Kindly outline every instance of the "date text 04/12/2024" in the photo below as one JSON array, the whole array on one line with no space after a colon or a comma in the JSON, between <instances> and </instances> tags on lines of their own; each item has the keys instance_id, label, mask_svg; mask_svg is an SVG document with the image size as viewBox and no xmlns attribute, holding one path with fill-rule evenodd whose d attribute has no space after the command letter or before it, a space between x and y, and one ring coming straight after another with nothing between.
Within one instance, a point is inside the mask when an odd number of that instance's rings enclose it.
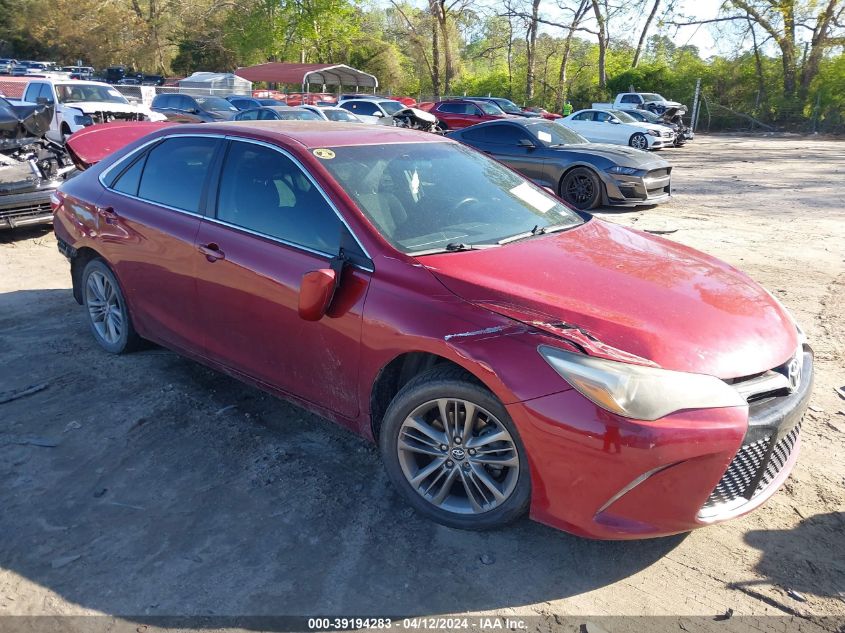
<instances>
[{"instance_id":1,"label":"date text 04/12/2024","mask_svg":"<svg viewBox=\"0 0 845 633\"><path fill-rule=\"evenodd\" d=\"M480 616L475 618L459 617L417 617L400 619L384 618L341 617L325 618L308 618L308 629L324 631L331 630L365 629L376 630L392 629L421 630L526 630L527 626L523 620L516 618L489 616Z\"/></svg>"}]
</instances>

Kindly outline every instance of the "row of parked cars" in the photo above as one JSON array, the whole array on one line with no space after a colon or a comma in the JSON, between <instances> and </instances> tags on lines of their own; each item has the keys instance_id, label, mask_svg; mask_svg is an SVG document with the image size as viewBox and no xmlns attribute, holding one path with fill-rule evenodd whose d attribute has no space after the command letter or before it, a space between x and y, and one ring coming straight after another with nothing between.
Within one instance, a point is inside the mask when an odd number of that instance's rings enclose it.
<instances>
[{"instance_id":1,"label":"row of parked cars","mask_svg":"<svg viewBox=\"0 0 845 633\"><path fill-rule=\"evenodd\" d=\"M503 98L485 97L454 99L420 103L415 109L390 98L359 95L341 96L335 106L329 104L289 106L281 100L234 95L225 98L179 94L159 94L153 100L152 109L173 121L190 123L229 120L323 120L394 125L439 131L491 155L554 191L575 207L587 210L602 205L658 204L668 199L671 189L671 164L654 155L641 151L681 145L692 138L691 132L676 130L668 120L647 110L586 109L565 117L543 111L528 111ZM412 116L416 125L398 124L401 116Z\"/></svg>"},{"instance_id":2,"label":"row of parked cars","mask_svg":"<svg viewBox=\"0 0 845 633\"><path fill-rule=\"evenodd\" d=\"M32 78L25 86L22 100L8 105L40 105L52 112L45 138L61 144L72 134L91 125L119 121L167 121L187 123L270 120L315 120L395 126L442 133L491 155L559 195L571 205L580 209L619 205L658 204L668 199L671 191L671 164L644 150L682 144L692 135L672 128L658 115L644 109L624 111L599 107L582 110L565 117L540 110L534 111L523 109L507 99L491 97L449 99L412 105L391 98L357 94L342 95L333 103L322 101L291 106L281 99L244 95L204 96L175 93L158 93L150 106L130 101L114 86L99 82L47 76ZM33 210L28 201L21 201L18 222L50 219L44 204ZM14 208L7 208L5 226L14 225Z\"/></svg>"},{"instance_id":3,"label":"row of parked cars","mask_svg":"<svg viewBox=\"0 0 845 633\"><path fill-rule=\"evenodd\" d=\"M53 200L58 248L68 258L73 292L96 343L109 353L128 353L149 340L319 413L375 442L396 492L420 515L453 528L497 528L525 514L557 528L596 538L643 538L683 532L745 514L772 496L794 467L800 443L800 425L813 383L813 355L794 319L775 297L732 266L669 240L603 220L563 203L553 192L586 194L592 181L620 200L642 200L653 181L667 194L668 169L654 167L657 155L624 145L592 144L557 120L516 115L429 135L395 126L296 121L266 124L142 122L92 127L70 136L67 145L86 170L62 185ZM343 455L313 467L343 468ZM338 496L352 491L340 482Z\"/></svg>"}]
</instances>

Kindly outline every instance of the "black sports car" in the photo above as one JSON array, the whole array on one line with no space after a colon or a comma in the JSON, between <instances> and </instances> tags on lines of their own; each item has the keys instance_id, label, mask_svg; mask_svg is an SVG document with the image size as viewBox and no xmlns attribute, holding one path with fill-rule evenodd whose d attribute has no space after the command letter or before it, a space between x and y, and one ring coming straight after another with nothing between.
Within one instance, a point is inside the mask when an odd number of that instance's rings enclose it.
<instances>
[{"instance_id":1,"label":"black sports car","mask_svg":"<svg viewBox=\"0 0 845 633\"><path fill-rule=\"evenodd\" d=\"M671 164L651 153L623 146L591 143L562 124L542 119L512 119L487 122L450 132L448 136L487 153L541 185L549 188L574 207L586 210L602 205L621 205L656 204L668 200L671 187Z\"/></svg>"}]
</instances>

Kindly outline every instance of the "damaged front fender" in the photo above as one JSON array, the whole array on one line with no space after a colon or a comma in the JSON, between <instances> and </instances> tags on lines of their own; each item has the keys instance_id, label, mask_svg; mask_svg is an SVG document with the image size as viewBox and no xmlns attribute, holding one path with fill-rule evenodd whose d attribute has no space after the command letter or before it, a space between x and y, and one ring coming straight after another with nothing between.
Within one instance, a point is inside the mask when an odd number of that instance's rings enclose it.
<instances>
[{"instance_id":1,"label":"damaged front fender","mask_svg":"<svg viewBox=\"0 0 845 633\"><path fill-rule=\"evenodd\" d=\"M566 341L585 354L599 358L643 366L660 367L653 361L609 345L603 342L587 330L575 324L564 322L551 316L519 306L490 303L485 302L476 304L496 313Z\"/></svg>"}]
</instances>

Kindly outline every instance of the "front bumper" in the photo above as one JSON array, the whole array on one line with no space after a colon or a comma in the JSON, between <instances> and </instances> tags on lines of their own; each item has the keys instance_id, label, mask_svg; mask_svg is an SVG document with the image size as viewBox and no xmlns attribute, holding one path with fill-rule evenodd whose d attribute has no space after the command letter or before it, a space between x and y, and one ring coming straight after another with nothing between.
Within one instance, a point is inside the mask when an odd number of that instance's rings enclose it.
<instances>
[{"instance_id":1,"label":"front bumper","mask_svg":"<svg viewBox=\"0 0 845 633\"><path fill-rule=\"evenodd\" d=\"M41 188L35 191L0 196L0 230L9 229L39 224L52 223L53 215L50 203L50 196L56 187L50 188Z\"/></svg>"},{"instance_id":2,"label":"front bumper","mask_svg":"<svg viewBox=\"0 0 845 633\"><path fill-rule=\"evenodd\" d=\"M659 204L669 200L671 193L671 167L650 170L644 175L626 175L605 173L604 178L607 197L604 204L618 206L630 206L642 204Z\"/></svg>"},{"instance_id":3,"label":"front bumper","mask_svg":"<svg viewBox=\"0 0 845 633\"><path fill-rule=\"evenodd\" d=\"M770 400L766 406L681 411L653 422L631 420L602 410L573 389L508 406L530 458L532 482L531 517L538 521L585 537L604 539L630 539L663 536L687 531L748 513L772 496L789 475L798 455L798 425L809 401L813 379L812 353L807 348L803 356L805 377L795 393ZM767 449L755 463L753 474L761 476L746 498L738 496L750 486L733 486L731 478L747 464L746 447L764 437ZM732 496L732 504L713 503L713 499L721 500ZM784 451L784 444L791 442L790 450Z\"/></svg>"}]
</instances>

